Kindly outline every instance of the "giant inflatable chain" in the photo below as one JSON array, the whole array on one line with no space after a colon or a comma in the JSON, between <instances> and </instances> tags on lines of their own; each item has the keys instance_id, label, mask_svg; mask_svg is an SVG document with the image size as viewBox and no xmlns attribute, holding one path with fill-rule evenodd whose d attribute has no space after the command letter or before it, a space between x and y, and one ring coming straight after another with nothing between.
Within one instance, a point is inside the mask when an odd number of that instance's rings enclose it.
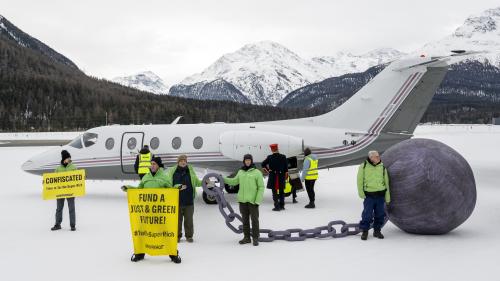
<instances>
[{"instance_id":1,"label":"giant inflatable chain","mask_svg":"<svg viewBox=\"0 0 500 281\"><path fill-rule=\"evenodd\" d=\"M261 236L259 239L260 242L271 242L276 240L297 241L303 241L308 238L342 238L351 235L356 235L360 232L359 223L347 223L342 220L330 221L327 225L309 229L293 228L279 231L275 231L270 229L260 229ZM203 179L202 186L207 195L216 199L220 212L224 218L226 224L234 233L239 234L243 233L242 219L241 215L235 212L229 202L225 199L223 190L224 182L222 176L214 173L208 173ZM237 227L233 224L235 221L240 224Z\"/></svg>"}]
</instances>

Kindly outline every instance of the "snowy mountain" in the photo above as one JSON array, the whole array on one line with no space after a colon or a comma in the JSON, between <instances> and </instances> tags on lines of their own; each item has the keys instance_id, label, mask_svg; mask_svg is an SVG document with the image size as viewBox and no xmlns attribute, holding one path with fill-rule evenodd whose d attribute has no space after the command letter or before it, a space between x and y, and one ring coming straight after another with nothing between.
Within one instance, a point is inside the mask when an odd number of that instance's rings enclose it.
<instances>
[{"instance_id":1,"label":"snowy mountain","mask_svg":"<svg viewBox=\"0 0 500 281\"><path fill-rule=\"evenodd\" d=\"M385 68L386 65L377 65L363 72L345 74L341 76L328 78L320 82L311 84L295 90L289 94L277 105L278 107L295 108L319 108L324 111L329 111L337 107L347 100L356 92L367 83L381 71Z\"/></svg>"},{"instance_id":2,"label":"snowy mountain","mask_svg":"<svg viewBox=\"0 0 500 281\"><path fill-rule=\"evenodd\" d=\"M321 76L328 78L336 76L339 76L350 73L359 73L365 71L371 67L389 62L407 54L391 48L379 48L381 49L376 49L361 55L357 55L347 52L339 52L334 56L328 56L312 58L317 70Z\"/></svg>"},{"instance_id":3,"label":"snowy mountain","mask_svg":"<svg viewBox=\"0 0 500 281\"><path fill-rule=\"evenodd\" d=\"M19 45L26 48L31 49L42 54L47 57L48 57L53 61L64 64L78 70L78 68L75 63L74 63L69 59L51 48L37 39L32 37L18 28L9 21L4 17L0 15L0 35L7 39L15 42Z\"/></svg>"},{"instance_id":4,"label":"snowy mountain","mask_svg":"<svg viewBox=\"0 0 500 281\"><path fill-rule=\"evenodd\" d=\"M426 44L424 47L416 51L415 54L426 53L430 55L440 55L449 53L450 50L461 49L469 51L484 51L487 53L475 55L473 59L483 62L487 59L492 64L496 66L500 66L500 7L489 9L477 15L473 15L466 19L464 23L454 31L451 35L447 36L440 40Z\"/></svg>"},{"instance_id":5,"label":"snowy mountain","mask_svg":"<svg viewBox=\"0 0 500 281\"><path fill-rule=\"evenodd\" d=\"M208 82L219 79L223 79L236 87L252 104L271 105L276 105L290 92L296 89L312 83L317 82L329 77L350 72L358 72L363 71L372 66L391 60L401 55L399 51L391 49L380 49L361 55L355 55L348 53L340 53L333 57L321 57L310 59L305 59L280 44L268 40L243 46L243 47L235 52L224 55L202 72L186 78L180 84L172 87L175 88L202 82ZM191 94L195 98L204 98ZM217 94L212 92L212 96Z\"/></svg>"},{"instance_id":6,"label":"snowy mountain","mask_svg":"<svg viewBox=\"0 0 500 281\"><path fill-rule=\"evenodd\" d=\"M171 88L169 92L169 96L174 96L197 99L219 100L223 100L232 101L240 103L250 103L249 99L244 95L234 86L226 81L222 79L218 79L210 82L200 82L189 85L176 85Z\"/></svg>"},{"instance_id":7,"label":"snowy mountain","mask_svg":"<svg viewBox=\"0 0 500 281\"><path fill-rule=\"evenodd\" d=\"M168 94L169 88L165 84L161 78L154 73L150 71L144 71L146 72L141 72L134 75L127 76L123 77L115 77L112 81L125 86L137 89L143 91L150 92L156 94Z\"/></svg>"},{"instance_id":8,"label":"snowy mountain","mask_svg":"<svg viewBox=\"0 0 500 281\"><path fill-rule=\"evenodd\" d=\"M187 85L205 81L212 81L220 78L232 84L237 88L249 99L252 104L271 105L275 105L290 91L297 88L322 79L316 72L311 62L300 57L296 54L280 44L268 41L258 42L258 43L245 45L240 49L235 52L224 55L202 72L191 76L183 80L181 83Z\"/></svg>"}]
</instances>

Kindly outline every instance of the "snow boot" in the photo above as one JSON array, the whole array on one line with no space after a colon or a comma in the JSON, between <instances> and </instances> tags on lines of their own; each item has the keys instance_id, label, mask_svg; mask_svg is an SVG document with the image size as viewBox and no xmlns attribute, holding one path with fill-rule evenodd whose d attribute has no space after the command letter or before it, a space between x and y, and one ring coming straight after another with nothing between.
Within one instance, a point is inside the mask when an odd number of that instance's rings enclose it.
<instances>
[{"instance_id":1,"label":"snow boot","mask_svg":"<svg viewBox=\"0 0 500 281\"><path fill-rule=\"evenodd\" d=\"M304 207L310 209L316 208L315 207L315 203L313 202L311 202Z\"/></svg>"},{"instance_id":2,"label":"snow boot","mask_svg":"<svg viewBox=\"0 0 500 281\"><path fill-rule=\"evenodd\" d=\"M279 211L282 209L280 207L276 207L271 210L273 211Z\"/></svg>"},{"instance_id":3,"label":"snow boot","mask_svg":"<svg viewBox=\"0 0 500 281\"><path fill-rule=\"evenodd\" d=\"M241 245L251 243L251 241L249 237L244 237L243 239L239 241L239 245L240 243Z\"/></svg>"},{"instance_id":4,"label":"snow boot","mask_svg":"<svg viewBox=\"0 0 500 281\"><path fill-rule=\"evenodd\" d=\"M259 243L258 239L253 239L253 246L258 246L259 244Z\"/></svg>"},{"instance_id":5,"label":"snow boot","mask_svg":"<svg viewBox=\"0 0 500 281\"><path fill-rule=\"evenodd\" d=\"M194 239L192 238L186 238L186 241L189 243L193 243L194 241Z\"/></svg>"},{"instance_id":6,"label":"snow boot","mask_svg":"<svg viewBox=\"0 0 500 281\"><path fill-rule=\"evenodd\" d=\"M76 227L75 226L71 226L71 231L76 231Z\"/></svg>"},{"instance_id":7,"label":"snow boot","mask_svg":"<svg viewBox=\"0 0 500 281\"><path fill-rule=\"evenodd\" d=\"M175 264L180 264L181 262L181 256L180 258L179 253L177 250L177 255L171 255L169 256L172 262L177 263Z\"/></svg>"},{"instance_id":8,"label":"snow boot","mask_svg":"<svg viewBox=\"0 0 500 281\"><path fill-rule=\"evenodd\" d=\"M376 230L375 232L374 230L373 236L380 239L384 239L384 235L382 234L380 230Z\"/></svg>"},{"instance_id":9,"label":"snow boot","mask_svg":"<svg viewBox=\"0 0 500 281\"><path fill-rule=\"evenodd\" d=\"M361 236L361 240L367 240L368 236L368 231L363 231Z\"/></svg>"},{"instance_id":10,"label":"snow boot","mask_svg":"<svg viewBox=\"0 0 500 281\"><path fill-rule=\"evenodd\" d=\"M61 226L59 225L55 225L51 228L51 232L52 231L60 230L61 228Z\"/></svg>"},{"instance_id":11,"label":"snow boot","mask_svg":"<svg viewBox=\"0 0 500 281\"><path fill-rule=\"evenodd\" d=\"M294 204L299 202L295 199L297 198L293 198L293 201L292 201Z\"/></svg>"},{"instance_id":12,"label":"snow boot","mask_svg":"<svg viewBox=\"0 0 500 281\"><path fill-rule=\"evenodd\" d=\"M131 257L131 261L133 262L137 262L143 260L145 255L146 254L133 254Z\"/></svg>"}]
</instances>

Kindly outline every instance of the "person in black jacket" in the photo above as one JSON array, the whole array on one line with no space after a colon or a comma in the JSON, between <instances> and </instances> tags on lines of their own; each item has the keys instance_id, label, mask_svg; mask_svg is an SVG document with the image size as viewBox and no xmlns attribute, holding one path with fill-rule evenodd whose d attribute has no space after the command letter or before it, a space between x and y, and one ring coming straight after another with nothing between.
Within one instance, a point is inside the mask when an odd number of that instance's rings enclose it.
<instances>
[{"instance_id":1,"label":"person in black jacket","mask_svg":"<svg viewBox=\"0 0 500 281\"><path fill-rule=\"evenodd\" d=\"M284 155L279 153L278 144L271 144L270 147L273 153L266 158L262 163L262 167L269 175L267 186L267 188L272 190L274 205L273 211L277 211L284 210L285 201L284 200L284 195L285 181L288 176L288 168L287 157Z\"/></svg>"}]
</instances>

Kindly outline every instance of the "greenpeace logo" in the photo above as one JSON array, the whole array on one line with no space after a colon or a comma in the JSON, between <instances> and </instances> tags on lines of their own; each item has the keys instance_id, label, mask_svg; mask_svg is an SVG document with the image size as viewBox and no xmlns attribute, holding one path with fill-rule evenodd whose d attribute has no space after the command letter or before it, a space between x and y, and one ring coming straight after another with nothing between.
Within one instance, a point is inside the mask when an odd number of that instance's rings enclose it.
<instances>
[{"instance_id":1,"label":"greenpeace logo","mask_svg":"<svg viewBox=\"0 0 500 281\"><path fill-rule=\"evenodd\" d=\"M146 244L145 247L147 249L160 250L164 248L164 245L152 245Z\"/></svg>"}]
</instances>

